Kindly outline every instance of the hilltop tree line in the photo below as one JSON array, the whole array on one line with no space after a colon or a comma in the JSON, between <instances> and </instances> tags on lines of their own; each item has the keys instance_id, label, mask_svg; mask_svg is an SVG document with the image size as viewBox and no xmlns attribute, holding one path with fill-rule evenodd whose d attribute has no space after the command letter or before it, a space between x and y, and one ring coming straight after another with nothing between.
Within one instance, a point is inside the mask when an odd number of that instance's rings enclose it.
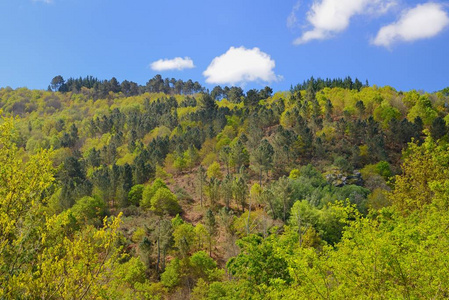
<instances>
[{"instance_id":1,"label":"hilltop tree line","mask_svg":"<svg viewBox=\"0 0 449 300\"><path fill-rule=\"evenodd\" d=\"M298 84L290 87L290 92L294 93L303 90L305 90L311 86L315 91L319 91L325 88L341 88L360 91L361 88L365 87L369 87L368 79L363 84L357 77L353 82L352 77L348 76L343 79L341 78L328 79L330 78L323 79L321 78L314 79L313 77Z\"/></svg>"},{"instance_id":2,"label":"hilltop tree line","mask_svg":"<svg viewBox=\"0 0 449 300\"><path fill-rule=\"evenodd\" d=\"M101 98L106 96L110 93L122 93L126 96L134 96L142 94L146 92L154 93L177 94L181 94L190 95L194 93L198 93L204 91L204 88L196 81L189 80L185 82L181 79L177 80L173 78L167 78L163 79L159 74L150 79L145 85L140 85L132 81L125 80L120 83L114 76L109 80L99 80L98 78L91 76L76 78L70 78L66 80L60 75L56 76L52 79L48 88L49 91L58 91L64 93L70 92L79 93L82 88L93 89L97 94L96 98Z\"/></svg>"}]
</instances>

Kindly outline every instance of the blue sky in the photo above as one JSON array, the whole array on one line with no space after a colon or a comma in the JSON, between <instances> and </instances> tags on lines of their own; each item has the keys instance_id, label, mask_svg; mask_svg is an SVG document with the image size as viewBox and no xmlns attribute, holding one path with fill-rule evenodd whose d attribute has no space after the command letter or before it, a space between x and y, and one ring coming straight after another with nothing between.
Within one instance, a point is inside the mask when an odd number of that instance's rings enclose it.
<instances>
[{"instance_id":1,"label":"blue sky","mask_svg":"<svg viewBox=\"0 0 449 300\"><path fill-rule=\"evenodd\" d=\"M143 84L157 74L171 78L192 79L211 89L216 85L238 85L246 88L262 88L268 84L275 90L283 90L312 76L326 78L352 76L381 86L389 85L399 90L421 89L431 92L449 86L449 2L386 0L318 0L314 1L262 0L255 1L229 0L205 1L91 0L21 0L7 1L0 1L0 86L23 87L45 89L54 76L61 75L65 78L92 75L101 79L109 79L114 76L120 81L127 79Z\"/></svg>"}]
</instances>

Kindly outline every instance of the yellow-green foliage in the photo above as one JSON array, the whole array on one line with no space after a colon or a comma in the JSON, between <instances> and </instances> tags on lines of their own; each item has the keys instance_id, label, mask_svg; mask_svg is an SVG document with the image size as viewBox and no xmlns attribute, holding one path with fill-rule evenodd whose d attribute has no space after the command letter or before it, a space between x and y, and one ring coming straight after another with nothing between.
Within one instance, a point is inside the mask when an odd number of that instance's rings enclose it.
<instances>
[{"instance_id":1,"label":"yellow-green foliage","mask_svg":"<svg viewBox=\"0 0 449 300\"><path fill-rule=\"evenodd\" d=\"M223 129L218 138L222 137L226 137L232 140L233 139L237 136L236 127L230 125L226 125Z\"/></svg>"},{"instance_id":2,"label":"yellow-green foliage","mask_svg":"<svg viewBox=\"0 0 449 300\"><path fill-rule=\"evenodd\" d=\"M404 96L402 100L403 102L409 109L413 107L418 101L420 97L420 94L415 90L411 90L411 91L404 93Z\"/></svg>"},{"instance_id":3,"label":"yellow-green foliage","mask_svg":"<svg viewBox=\"0 0 449 300\"><path fill-rule=\"evenodd\" d=\"M331 126L324 126L323 129L315 133L317 137L321 137L328 141L331 141L334 137L335 139L335 127Z\"/></svg>"},{"instance_id":4,"label":"yellow-green foliage","mask_svg":"<svg viewBox=\"0 0 449 300\"><path fill-rule=\"evenodd\" d=\"M254 183L251 187L250 192L250 196L252 199L253 200L258 201L258 199L262 193L263 191L262 187L257 183Z\"/></svg>"},{"instance_id":5,"label":"yellow-green foliage","mask_svg":"<svg viewBox=\"0 0 449 300\"><path fill-rule=\"evenodd\" d=\"M132 164L135 158L135 155L132 153L131 153L128 152L123 155L122 156L121 158L117 159L116 164L117 165L121 166L126 164L127 162L130 166Z\"/></svg>"},{"instance_id":6,"label":"yellow-green foliage","mask_svg":"<svg viewBox=\"0 0 449 300\"><path fill-rule=\"evenodd\" d=\"M380 105L374 110L373 115L374 119L382 124L383 127L386 128L388 127L390 121L394 119L399 119L401 116L399 110L391 106L388 102L384 101L383 101L381 105Z\"/></svg>"},{"instance_id":7,"label":"yellow-green foliage","mask_svg":"<svg viewBox=\"0 0 449 300\"><path fill-rule=\"evenodd\" d=\"M156 172L155 177L158 178L165 179L169 179L173 177L173 176L165 171L162 167L158 165L157 167L156 165Z\"/></svg>"},{"instance_id":8,"label":"yellow-green foliage","mask_svg":"<svg viewBox=\"0 0 449 300\"><path fill-rule=\"evenodd\" d=\"M182 153L178 155L175 155L173 164L174 168L178 171L182 171L186 169L188 165L188 162L185 154L183 153Z\"/></svg>"},{"instance_id":9,"label":"yellow-green foliage","mask_svg":"<svg viewBox=\"0 0 449 300\"><path fill-rule=\"evenodd\" d=\"M250 234L254 234L263 233L267 231L272 223L271 219L265 211L261 209L257 209L250 212L248 211L244 212L240 217L236 218L233 224L233 228L236 230L237 234L241 237L247 235L247 231L248 229ZM249 219L247 218L249 213Z\"/></svg>"},{"instance_id":10,"label":"yellow-green foliage","mask_svg":"<svg viewBox=\"0 0 449 300\"><path fill-rule=\"evenodd\" d=\"M95 225L101 224L101 221L105 214L105 204L103 200L99 197L92 197L86 196L76 201L76 202L71 209L73 216L80 222L87 222L91 223Z\"/></svg>"},{"instance_id":11,"label":"yellow-green foliage","mask_svg":"<svg viewBox=\"0 0 449 300\"><path fill-rule=\"evenodd\" d=\"M447 268L449 242L447 238L449 192L449 150L442 139L438 144L429 139L420 146L421 140L404 152L403 174L393 178L389 162L395 165L403 148L412 136L420 139L419 124L406 123L420 117L428 131L437 115L443 117L448 124L446 97L443 93L396 92L393 88L372 86L356 90L328 88L316 91L317 107L309 92L299 91L293 99L288 92L279 92L246 110L244 103L234 104L223 98L216 106L230 108L224 125L223 109L194 115L201 107L164 107L168 94L148 93L131 97L112 92L99 99L96 90L83 88L79 92L57 93L25 89L0 89L1 107L10 114L21 116L14 128L10 119L0 121L0 299L66 298L111 299L170 298L166 290L180 288L190 289L198 282L193 296L215 299L352 299L356 298L389 299L447 298L449 294ZM225 247L213 250L210 230L200 223L195 226L177 217L164 239L175 241L164 248L151 247L145 262L126 256L119 259L120 246L126 241L117 242L119 219L102 220L108 206L114 204L89 195L104 194L101 184L111 191L106 199L141 205L149 222L181 211L177 198L160 179L144 189L142 184L127 193L131 186L151 178L155 166L156 177L166 180L172 175L166 173L191 173L202 162L209 177L222 178L219 160L232 168L229 179L204 184L214 208L222 195L227 206L232 195L245 213L225 216L226 211L215 214ZM373 192L357 198L351 191L363 188L350 185L339 188L292 168L311 161L318 162L323 169L333 159L342 168L360 168L366 186ZM236 175L240 166L252 166L258 135L252 128L256 124L274 149L273 167L268 170L274 185L262 188L254 183L248 196L248 187L256 179L250 171ZM211 281L223 279L216 276L214 263L206 253L194 251L207 249L220 258L235 255L234 237L243 237L237 244L243 245L236 264L227 270L234 280L224 283ZM343 195L361 207L368 207L368 217L353 213L347 204L324 205ZM292 186L285 186L285 197L279 198L276 179L289 170ZM165 265L162 256L175 256L162 274L153 273L157 249L161 250L158 271ZM148 102L159 101L166 114L157 116L148 110ZM73 190L78 190L71 195L73 207L64 211L61 200ZM138 244L147 233L140 227L131 237ZM112 173L111 164L132 166L122 173ZM80 165L68 170L62 163L69 156ZM146 275L161 275L163 284L150 283ZM73 124L79 132L75 141L68 140ZM153 141L157 137L170 137L170 145ZM155 246L160 241L153 231L148 237ZM179 105L186 100L186 95L173 95ZM97 165L109 163L103 170L111 171L100 175ZM58 168L58 183L53 183L53 166ZM271 219L280 215L284 210L284 222ZM131 214L142 209L134 207L125 211ZM213 138L209 125L219 134ZM295 197L308 199L294 203ZM230 153L220 150L229 145ZM116 207L111 207L110 213L118 212ZM199 205L192 208L199 213Z\"/></svg>"},{"instance_id":12,"label":"yellow-green foliage","mask_svg":"<svg viewBox=\"0 0 449 300\"><path fill-rule=\"evenodd\" d=\"M142 207L147 209L151 207L151 199L155 194L158 189L163 188L168 189L167 184L166 186L165 182L158 178L156 178L151 185L146 186L143 191L142 195L142 199L140 205Z\"/></svg>"},{"instance_id":13,"label":"yellow-green foliage","mask_svg":"<svg viewBox=\"0 0 449 300\"><path fill-rule=\"evenodd\" d=\"M178 137L182 135L183 133L183 132L182 128L178 126L179 127L175 127L172 131L169 136L170 139L173 139L174 137Z\"/></svg>"},{"instance_id":14,"label":"yellow-green foliage","mask_svg":"<svg viewBox=\"0 0 449 300\"><path fill-rule=\"evenodd\" d=\"M413 106L409 111L407 118L410 120L415 120L415 118L420 117L425 125L430 125L433 121L438 115L438 114L433 107L428 95L424 95L419 97L416 102Z\"/></svg>"},{"instance_id":15,"label":"yellow-green foliage","mask_svg":"<svg viewBox=\"0 0 449 300\"><path fill-rule=\"evenodd\" d=\"M166 185L161 179L157 178L151 186L146 186L143 191L142 198L140 205L142 208L151 210L158 215L162 215L166 213L171 215L175 215L181 211L181 209L178 203L178 200L174 194L170 191Z\"/></svg>"},{"instance_id":16,"label":"yellow-green foliage","mask_svg":"<svg viewBox=\"0 0 449 300\"><path fill-rule=\"evenodd\" d=\"M203 250L207 249L207 240L208 232L205 227L202 223L198 223L194 228L195 238L195 245L196 243L195 249L199 251L199 250Z\"/></svg>"},{"instance_id":17,"label":"yellow-green foliage","mask_svg":"<svg viewBox=\"0 0 449 300\"><path fill-rule=\"evenodd\" d=\"M290 96L290 92L282 92L281 91L274 93L268 100L267 98L267 103L271 104L277 101L277 100L284 99L288 99Z\"/></svg>"},{"instance_id":18,"label":"yellow-green foliage","mask_svg":"<svg viewBox=\"0 0 449 300\"><path fill-rule=\"evenodd\" d=\"M87 138L85 141L83 146L81 150L84 152L88 151L89 149L96 148L97 150L101 149L108 144L110 140L112 135L110 133L106 133L102 135L102 136L94 138Z\"/></svg>"},{"instance_id":19,"label":"yellow-green foliage","mask_svg":"<svg viewBox=\"0 0 449 300\"><path fill-rule=\"evenodd\" d=\"M154 129L143 138L142 141L145 144L147 144L157 137L161 137L170 136L171 132L170 129L165 126L161 126Z\"/></svg>"},{"instance_id":20,"label":"yellow-green foliage","mask_svg":"<svg viewBox=\"0 0 449 300\"><path fill-rule=\"evenodd\" d=\"M136 229L132 235L132 241L136 243L137 243L141 242L144 237L146 236L146 232L144 228L139 227L139 228Z\"/></svg>"},{"instance_id":21,"label":"yellow-green foliage","mask_svg":"<svg viewBox=\"0 0 449 300\"><path fill-rule=\"evenodd\" d=\"M217 152L221 150L224 146L229 145L231 143L231 139L227 136L224 136L220 134L217 137L217 141L216 148L215 148Z\"/></svg>"},{"instance_id":22,"label":"yellow-green foliage","mask_svg":"<svg viewBox=\"0 0 449 300\"><path fill-rule=\"evenodd\" d=\"M300 170L298 169L293 169L290 171L289 178L294 179L298 178L301 174L300 175Z\"/></svg>"},{"instance_id":23,"label":"yellow-green foliage","mask_svg":"<svg viewBox=\"0 0 449 300\"><path fill-rule=\"evenodd\" d=\"M221 167L219 163L215 161L208 167L207 172L207 176L210 178L215 178L222 179L223 175L221 171Z\"/></svg>"},{"instance_id":24,"label":"yellow-green foliage","mask_svg":"<svg viewBox=\"0 0 449 300\"><path fill-rule=\"evenodd\" d=\"M28 158L25 162L17 156L17 147L12 141L12 133L13 123L11 119L2 119L0 123L0 277L0 298L10 299L27 298L58 298L63 299L86 298L107 298L112 291L107 287L107 282L115 268L117 254L113 242L117 239L120 216L109 221L105 219L102 227L98 229L90 225L84 226L78 231L70 210L54 216L46 207L47 198L44 193L53 182L53 172L49 151L40 152Z\"/></svg>"},{"instance_id":25,"label":"yellow-green foliage","mask_svg":"<svg viewBox=\"0 0 449 300\"><path fill-rule=\"evenodd\" d=\"M387 193L388 192L383 189L379 188L375 188L372 192L372 193L368 195L367 204L368 208L371 210L379 210L385 207L387 207L391 205L391 201L388 197Z\"/></svg>"},{"instance_id":26,"label":"yellow-green foliage","mask_svg":"<svg viewBox=\"0 0 449 300\"><path fill-rule=\"evenodd\" d=\"M432 201L436 192L443 191L445 186L449 181L449 149L447 144L438 145L429 137L421 147L414 143L411 143L405 154L404 162L402 166L402 175L396 176L395 188L391 193L390 198L395 206L402 212L407 213L419 209L428 204Z\"/></svg>"},{"instance_id":27,"label":"yellow-green foliage","mask_svg":"<svg viewBox=\"0 0 449 300\"><path fill-rule=\"evenodd\" d=\"M339 114L342 114L345 109L350 110L355 107L355 103L359 100L356 90L349 90L341 88L326 88L316 94L316 97L321 106L324 107L327 100L328 99L331 101L334 111Z\"/></svg>"},{"instance_id":28,"label":"yellow-green foliage","mask_svg":"<svg viewBox=\"0 0 449 300\"><path fill-rule=\"evenodd\" d=\"M295 114L290 110L286 109L281 115L280 120L280 125L281 125L286 128L292 127L295 125L296 121Z\"/></svg>"},{"instance_id":29,"label":"yellow-green foliage","mask_svg":"<svg viewBox=\"0 0 449 300\"><path fill-rule=\"evenodd\" d=\"M217 102L217 104L218 107L226 107L232 110L236 108L243 108L244 106L243 102L237 104L235 103L230 102L226 99L223 99Z\"/></svg>"},{"instance_id":30,"label":"yellow-green foliage","mask_svg":"<svg viewBox=\"0 0 449 300\"><path fill-rule=\"evenodd\" d=\"M274 234L265 239L252 235L237 242L242 249L241 254L228 262L228 268L235 278L231 285L218 283L209 286L208 295L214 294L219 288L223 297L232 298L243 294L246 298L291 299L356 299L361 298L380 299L420 299L427 298L444 299L449 292L449 278L447 270L449 239L446 231L449 226L449 216L447 212L449 205L449 158L447 145L438 145L429 139L421 146L412 144L407 152L403 166L404 174L396 177L396 188L389 196L380 191L376 191L370 204L377 212L364 218L356 212L353 206L347 206L340 203L321 210L311 207L306 200L295 204L298 214L292 213L291 227L287 227L282 235ZM315 243L300 246L296 238L300 219L302 226L314 226L313 219L332 230L335 223L324 220L340 220L344 225L343 238L334 246L322 245L317 248L309 247ZM393 207L380 208L388 204L392 200ZM243 215L235 225L243 223ZM272 268L277 272L267 272Z\"/></svg>"},{"instance_id":31,"label":"yellow-green foliage","mask_svg":"<svg viewBox=\"0 0 449 300\"><path fill-rule=\"evenodd\" d=\"M180 118L181 120L187 115L196 112L198 109L198 107L192 107L188 106L190 107L178 107L177 110L178 118Z\"/></svg>"},{"instance_id":32,"label":"yellow-green foliage","mask_svg":"<svg viewBox=\"0 0 449 300\"><path fill-rule=\"evenodd\" d=\"M215 153L216 139L207 139L203 144L202 148L199 153L201 160L202 158L202 163L204 166L208 166L217 160L217 154Z\"/></svg>"}]
</instances>

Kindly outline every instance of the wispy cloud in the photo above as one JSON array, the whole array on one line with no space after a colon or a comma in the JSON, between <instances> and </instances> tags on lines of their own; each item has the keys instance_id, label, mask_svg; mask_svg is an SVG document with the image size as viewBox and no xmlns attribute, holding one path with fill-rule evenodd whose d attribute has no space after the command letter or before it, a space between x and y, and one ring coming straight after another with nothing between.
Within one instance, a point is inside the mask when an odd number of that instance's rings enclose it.
<instances>
[{"instance_id":1,"label":"wispy cloud","mask_svg":"<svg viewBox=\"0 0 449 300\"><path fill-rule=\"evenodd\" d=\"M273 69L275 68L275 61L267 54L263 52L258 48L248 49L242 46L238 48L232 47L225 53L220 56L214 58L203 74L206 78L206 83L221 84L229 84L233 85L238 84L243 84L256 81L269 82L277 81L282 79L282 77L275 74Z\"/></svg>"},{"instance_id":2,"label":"wispy cloud","mask_svg":"<svg viewBox=\"0 0 449 300\"><path fill-rule=\"evenodd\" d=\"M53 3L53 0L31 0L34 2L42 2L48 4Z\"/></svg>"},{"instance_id":3,"label":"wispy cloud","mask_svg":"<svg viewBox=\"0 0 449 300\"><path fill-rule=\"evenodd\" d=\"M290 14L287 19L287 27L289 28L293 28L297 26L298 24L297 13L301 5L300 1L298 1L293 8Z\"/></svg>"},{"instance_id":4,"label":"wispy cloud","mask_svg":"<svg viewBox=\"0 0 449 300\"><path fill-rule=\"evenodd\" d=\"M353 16L365 14L374 15L385 14L390 8L396 4L396 0L315 0L307 14L307 21L312 27L312 29L304 32L301 37L300 37L293 41L295 45L302 44L315 40L321 40L333 37L334 35L343 31L349 26L350 20ZM291 21L295 19L290 16Z\"/></svg>"},{"instance_id":5,"label":"wispy cloud","mask_svg":"<svg viewBox=\"0 0 449 300\"><path fill-rule=\"evenodd\" d=\"M175 57L177 58L169 59L161 59L151 63L150 66L152 70L157 71L182 70L185 69L190 69L195 67L192 59L188 57L180 58L182 57Z\"/></svg>"},{"instance_id":6,"label":"wispy cloud","mask_svg":"<svg viewBox=\"0 0 449 300\"><path fill-rule=\"evenodd\" d=\"M435 3L418 4L415 8L405 10L397 22L390 24L381 28L372 42L374 45L387 47L388 48L393 44L400 41L411 42L416 40L434 37L440 33L443 29L449 25L449 19L447 13L443 10L442 5Z\"/></svg>"}]
</instances>

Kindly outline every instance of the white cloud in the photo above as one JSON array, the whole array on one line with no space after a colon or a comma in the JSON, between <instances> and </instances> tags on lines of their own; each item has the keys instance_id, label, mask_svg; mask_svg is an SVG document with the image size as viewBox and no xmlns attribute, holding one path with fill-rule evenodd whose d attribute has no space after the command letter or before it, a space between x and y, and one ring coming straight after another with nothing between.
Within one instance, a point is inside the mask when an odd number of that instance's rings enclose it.
<instances>
[{"instance_id":1,"label":"white cloud","mask_svg":"<svg viewBox=\"0 0 449 300\"><path fill-rule=\"evenodd\" d=\"M214 58L203 74L206 78L206 83L221 84L229 84L234 85L239 83L243 84L256 81L271 82L280 80L283 78L275 74L273 70L275 67L275 61L267 54L261 51L256 47L252 49L247 49L242 46L238 48L232 47L225 53L220 56Z\"/></svg>"},{"instance_id":2,"label":"white cloud","mask_svg":"<svg viewBox=\"0 0 449 300\"><path fill-rule=\"evenodd\" d=\"M179 57L175 57L177 58L169 59L161 59L151 63L150 66L152 70L156 71L160 71L177 70L190 69L195 67L192 59L188 57L183 58Z\"/></svg>"},{"instance_id":3,"label":"white cloud","mask_svg":"<svg viewBox=\"0 0 449 300\"><path fill-rule=\"evenodd\" d=\"M390 47L394 43L400 41L410 42L415 40L429 38L435 36L442 31L445 27L449 25L449 19L447 13L443 10L441 5L436 3L427 3L425 4L417 5L415 8L404 11L399 20L395 23L382 27L372 42L374 44L378 46Z\"/></svg>"},{"instance_id":4,"label":"white cloud","mask_svg":"<svg viewBox=\"0 0 449 300\"><path fill-rule=\"evenodd\" d=\"M349 26L350 20L353 16L362 14L377 15L386 13L390 8L396 4L396 0L315 0L307 14L307 20L313 28L310 30L303 33L303 35L295 40L293 44L303 44L313 40L320 40L330 38L336 34L345 30Z\"/></svg>"}]
</instances>

